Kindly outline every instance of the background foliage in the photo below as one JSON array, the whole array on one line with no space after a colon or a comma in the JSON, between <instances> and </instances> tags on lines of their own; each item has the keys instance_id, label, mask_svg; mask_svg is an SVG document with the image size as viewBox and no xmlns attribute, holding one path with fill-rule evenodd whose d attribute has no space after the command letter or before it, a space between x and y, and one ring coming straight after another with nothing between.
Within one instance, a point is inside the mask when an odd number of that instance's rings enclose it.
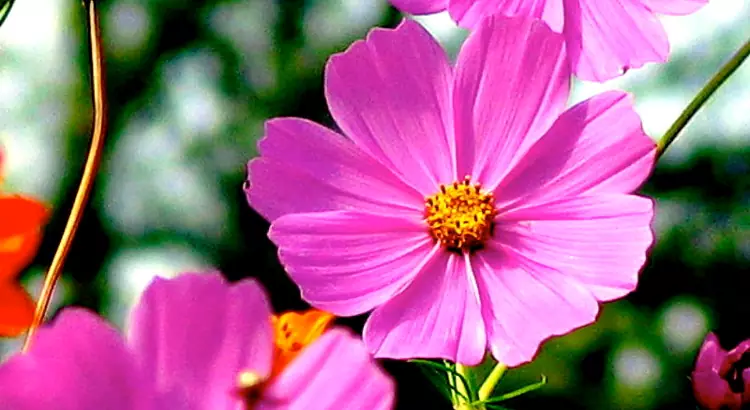
<instances>
[{"instance_id":1,"label":"background foliage","mask_svg":"<svg viewBox=\"0 0 750 410\"><path fill-rule=\"evenodd\" d=\"M64 303L91 307L122 327L135 298L154 275L170 276L182 271L218 267L232 279L254 275L266 285L278 310L304 307L297 290L280 267L266 233L269 224L247 207L242 190L246 161L255 154L255 143L262 135L262 120L275 116L300 116L333 125L323 98L322 68L330 53L341 51L373 26L395 26L402 17L383 0L113 0L100 2L109 84L109 140L96 191L67 264L53 313ZM499 388L508 389L548 376L549 383L543 390L507 404L516 409L547 407L570 409L685 409L694 407L688 378L698 346L707 331L715 328L727 348L750 335L748 294L750 280L750 66L744 66L697 117L663 159L643 193L657 198L656 244L637 291L625 299L605 306L598 323L547 343L535 363L510 372ZM19 0L0 32L0 141L8 154L6 189L42 197L56 209L40 253L23 279L35 291L60 236L82 168L91 122L87 45L83 10L76 0ZM622 88L634 93L647 133L658 138L707 78L750 34L750 4L740 0L715 0L695 16L664 18L674 51L670 64L637 70L607 84L575 83L572 103L609 88ZM399 382L399 408L448 408L414 366L401 363L385 363ZM420 19L454 55L465 35L443 15ZM18 340L0 343L0 358L18 349ZM339 321L360 331L364 320L360 317Z\"/></svg>"}]
</instances>

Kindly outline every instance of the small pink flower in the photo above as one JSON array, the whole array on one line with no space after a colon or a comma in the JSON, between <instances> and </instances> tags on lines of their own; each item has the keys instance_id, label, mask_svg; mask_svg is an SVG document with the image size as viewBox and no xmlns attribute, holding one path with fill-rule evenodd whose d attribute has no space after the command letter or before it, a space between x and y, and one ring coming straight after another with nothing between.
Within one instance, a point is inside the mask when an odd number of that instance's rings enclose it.
<instances>
[{"instance_id":1,"label":"small pink flower","mask_svg":"<svg viewBox=\"0 0 750 410\"><path fill-rule=\"evenodd\" d=\"M156 279L145 292L133 315L128 341L124 342L115 329L91 312L76 308L65 309L52 324L39 330L28 353L15 355L0 367L0 401L3 409L24 410L236 410L381 409L390 409L394 398L394 384L373 362L361 342L345 329L330 329L304 349L289 356L290 338L308 342L320 335L330 315L313 313L315 327L303 329L306 316L282 317L274 322L288 325L274 331L269 304L261 287L250 279L231 286L216 274L184 274L172 280Z\"/></svg>"},{"instance_id":2,"label":"small pink flower","mask_svg":"<svg viewBox=\"0 0 750 410\"><path fill-rule=\"evenodd\" d=\"M692 383L695 396L699 404L707 410L719 410L723 409L740 410L743 406L750 403L750 340L746 340L728 352L722 349L717 338L713 333L709 333L706 338L699 352L695 369L692 374Z\"/></svg>"},{"instance_id":3,"label":"small pink flower","mask_svg":"<svg viewBox=\"0 0 750 410\"><path fill-rule=\"evenodd\" d=\"M587 80L604 81L618 76L631 68L637 68L648 62L665 62L669 54L669 44L666 34L655 14L682 15L692 13L706 4L708 0L410 0L391 0L392 4L401 10L413 14L428 14L448 10L453 19L462 27L471 28L477 26L482 18L497 13L509 16L525 16L543 19L555 31L564 35L573 70L578 77Z\"/></svg>"},{"instance_id":4,"label":"small pink flower","mask_svg":"<svg viewBox=\"0 0 750 410\"><path fill-rule=\"evenodd\" d=\"M407 20L395 30L377 29L328 62L325 73L326 98L333 117L346 137L304 119L288 118L270 120L258 148L262 156L250 161L247 194L250 204L272 223L269 236L278 245L281 260L309 303L340 316L355 315L375 309L364 329L365 344L380 358L443 358L470 365L480 362L488 347L497 359L511 366L531 360L543 340L593 322L598 312L598 302L616 299L634 290L651 241L652 200L630 194L648 177L654 162L655 144L645 133L626 93L607 92L565 110L570 78L562 37L537 20L496 16L484 20L463 45L454 69L439 45L418 23Z\"/></svg>"}]
</instances>

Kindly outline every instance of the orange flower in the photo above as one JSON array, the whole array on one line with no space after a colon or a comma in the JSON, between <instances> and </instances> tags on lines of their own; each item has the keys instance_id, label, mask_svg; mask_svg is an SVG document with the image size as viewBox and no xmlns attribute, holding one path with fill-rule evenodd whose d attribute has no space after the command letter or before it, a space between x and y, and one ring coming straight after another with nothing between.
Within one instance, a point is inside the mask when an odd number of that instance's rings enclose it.
<instances>
[{"instance_id":1,"label":"orange flower","mask_svg":"<svg viewBox=\"0 0 750 410\"><path fill-rule=\"evenodd\" d=\"M278 374L307 346L311 344L319 338L332 323L336 316L329 313L315 309L309 309L301 313L292 311L277 315L272 316L272 322L274 326L275 338L275 343L274 363L272 373L272 377Z\"/></svg>"},{"instance_id":2,"label":"orange flower","mask_svg":"<svg viewBox=\"0 0 750 410\"><path fill-rule=\"evenodd\" d=\"M250 409L261 399L263 389L280 375L285 368L308 346L320 338L333 322L335 316L329 313L312 308L302 312L291 311L271 316L274 332L274 349L271 374L267 379L263 379L253 372L240 372L237 381L239 389L238 393L244 398L245 402Z\"/></svg>"},{"instance_id":3,"label":"orange flower","mask_svg":"<svg viewBox=\"0 0 750 410\"><path fill-rule=\"evenodd\" d=\"M0 195L0 337L13 337L18 336L27 330L31 323L34 311L34 302L28 294L18 283L16 279L21 270L28 264L35 254L41 239L41 226L46 223L49 211L45 205L33 199L17 195ZM2 153L0 153L0 164L2 164Z\"/></svg>"}]
</instances>

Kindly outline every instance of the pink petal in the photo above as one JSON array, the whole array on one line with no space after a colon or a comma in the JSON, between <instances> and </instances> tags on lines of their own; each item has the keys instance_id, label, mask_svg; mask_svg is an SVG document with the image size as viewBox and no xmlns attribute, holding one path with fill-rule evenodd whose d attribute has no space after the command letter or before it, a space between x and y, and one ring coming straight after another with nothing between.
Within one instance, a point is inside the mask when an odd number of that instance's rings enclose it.
<instances>
[{"instance_id":1,"label":"pink petal","mask_svg":"<svg viewBox=\"0 0 750 410\"><path fill-rule=\"evenodd\" d=\"M735 366L750 349L750 340L745 340L737 345L736 347L727 352L721 365L719 369L719 374L726 375L732 370L732 366Z\"/></svg>"},{"instance_id":2,"label":"pink petal","mask_svg":"<svg viewBox=\"0 0 750 410\"><path fill-rule=\"evenodd\" d=\"M608 1L594 0L564 0L565 8L565 23L564 32L566 39L568 52L576 75L583 80L605 81L621 75L630 68L637 68L648 62L665 62L669 53L669 43L662 26L654 14L637 0Z\"/></svg>"},{"instance_id":3,"label":"pink petal","mask_svg":"<svg viewBox=\"0 0 750 410\"><path fill-rule=\"evenodd\" d=\"M722 378L715 372L694 372L691 377L694 393L697 401L705 410L722 410L726 409L733 410L740 410L742 407L742 394L732 392L727 381Z\"/></svg>"},{"instance_id":4,"label":"pink petal","mask_svg":"<svg viewBox=\"0 0 750 410\"><path fill-rule=\"evenodd\" d=\"M434 13L445 10L448 4L448 0L390 0L394 7L403 12L417 15Z\"/></svg>"},{"instance_id":5,"label":"pink petal","mask_svg":"<svg viewBox=\"0 0 750 410\"><path fill-rule=\"evenodd\" d=\"M200 274L187 273L168 280L158 278L147 288L133 314L130 336L136 353L147 372L156 375L158 391L176 397L182 397L191 409L233 409L241 402L237 391L237 377L243 371L251 371L263 378L270 373L273 353L273 334L270 320L271 312L268 301L262 289L255 281L247 280L231 285L218 273Z\"/></svg>"},{"instance_id":6,"label":"pink petal","mask_svg":"<svg viewBox=\"0 0 750 410\"><path fill-rule=\"evenodd\" d=\"M531 361L543 341L552 336L564 334L594 321L598 311L597 301L585 286L574 279L566 276L568 272L561 272L558 268L534 261L525 254L502 246L493 245L476 254L472 262L476 273L482 309L490 350L497 360L510 366L515 366Z\"/></svg>"},{"instance_id":7,"label":"pink petal","mask_svg":"<svg viewBox=\"0 0 750 410\"><path fill-rule=\"evenodd\" d=\"M556 32L561 32L563 25L563 0L451 0L449 7L449 11L452 17L463 27L471 28L475 26L485 17L497 13L507 16L511 16L530 17L543 20Z\"/></svg>"},{"instance_id":8,"label":"pink petal","mask_svg":"<svg viewBox=\"0 0 750 410\"><path fill-rule=\"evenodd\" d=\"M269 235L279 248L279 257L291 277L300 288L304 299L317 308L342 316L356 315L370 310L388 300L411 282L419 265L427 258L433 246L433 242L420 215L416 213L409 218L381 215L351 211L286 215L272 224Z\"/></svg>"},{"instance_id":9,"label":"pink petal","mask_svg":"<svg viewBox=\"0 0 750 410\"><path fill-rule=\"evenodd\" d=\"M366 344L376 357L401 359L418 358L442 358L468 365L480 364L486 350L486 337L480 310L474 275L468 262L463 256L440 249L434 258L425 265L411 285L401 293L374 311L366 323L363 335Z\"/></svg>"},{"instance_id":10,"label":"pink petal","mask_svg":"<svg viewBox=\"0 0 750 410\"><path fill-rule=\"evenodd\" d=\"M708 0L640 0L643 4L653 12L668 15L684 15L692 13L696 11L708 3Z\"/></svg>"},{"instance_id":11,"label":"pink petal","mask_svg":"<svg viewBox=\"0 0 750 410\"><path fill-rule=\"evenodd\" d=\"M423 210L423 197L399 179L388 169L342 136L310 121L294 118L278 118L266 122L265 137L258 144L261 157L251 161L248 167L248 184L245 188L248 202L270 222L284 214L347 209L365 209L388 212L406 209Z\"/></svg>"},{"instance_id":12,"label":"pink petal","mask_svg":"<svg viewBox=\"0 0 750 410\"><path fill-rule=\"evenodd\" d=\"M117 331L93 313L79 308L67 308L62 311L52 324L39 329L28 353L15 355L0 367L0 401L2 409L25 410L69 410L92 409L131 410L158 410L153 401L153 390Z\"/></svg>"},{"instance_id":13,"label":"pink petal","mask_svg":"<svg viewBox=\"0 0 750 410\"><path fill-rule=\"evenodd\" d=\"M741 342L727 353L727 360L734 362L740 361L742 357L750 351L750 339Z\"/></svg>"},{"instance_id":14,"label":"pink petal","mask_svg":"<svg viewBox=\"0 0 750 410\"><path fill-rule=\"evenodd\" d=\"M512 208L520 203L535 204L547 202L559 198L600 193L629 193L638 188L649 175L654 165L656 144L643 132L639 117L632 107L631 99L628 94L611 90L576 105L565 112L545 135L533 146L516 167L495 190L496 204L501 208Z\"/></svg>"},{"instance_id":15,"label":"pink petal","mask_svg":"<svg viewBox=\"0 0 750 410\"><path fill-rule=\"evenodd\" d=\"M366 40L357 41L344 52L331 57L326 67L325 76L326 96L332 115L345 134L367 152L395 171L402 178L424 195L432 194L440 183L452 182L455 178L448 136L453 134L450 102L451 68L443 49L417 22L406 20L394 30L376 28L369 33Z\"/></svg>"},{"instance_id":16,"label":"pink petal","mask_svg":"<svg viewBox=\"0 0 750 410\"><path fill-rule=\"evenodd\" d=\"M361 340L345 329L335 328L328 331L318 340L303 351L264 392L264 399L259 405L259 410L327 410L350 409L387 410L393 408L395 387L389 376L379 368L367 351Z\"/></svg>"},{"instance_id":17,"label":"pink petal","mask_svg":"<svg viewBox=\"0 0 750 410\"><path fill-rule=\"evenodd\" d=\"M561 35L552 32L544 23L524 18L512 18L496 15L483 21L464 43L458 58L454 99L456 115L457 160L459 176L469 175L492 189L520 158L522 153L540 137L564 109L569 90L569 73Z\"/></svg>"},{"instance_id":18,"label":"pink petal","mask_svg":"<svg viewBox=\"0 0 750 410\"><path fill-rule=\"evenodd\" d=\"M599 301L606 301L621 297L635 289L639 272L646 260L646 252L653 242L653 235L650 225L653 218L653 200L632 195L610 194L600 194L591 196L560 200L508 213L499 217L496 225L495 238L507 251L534 262L532 268L542 272L556 272L565 276L568 280L577 282L594 295Z\"/></svg>"}]
</instances>

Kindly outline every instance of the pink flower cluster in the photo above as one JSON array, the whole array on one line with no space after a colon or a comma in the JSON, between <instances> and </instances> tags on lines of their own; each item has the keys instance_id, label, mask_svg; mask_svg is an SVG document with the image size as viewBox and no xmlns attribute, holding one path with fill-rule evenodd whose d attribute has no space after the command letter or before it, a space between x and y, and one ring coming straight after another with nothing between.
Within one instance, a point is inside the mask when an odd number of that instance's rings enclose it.
<instances>
[{"instance_id":1,"label":"pink flower cluster","mask_svg":"<svg viewBox=\"0 0 750 410\"><path fill-rule=\"evenodd\" d=\"M417 22L407 19L393 29L378 28L329 60L325 68L325 94L336 131L301 118L278 118L267 121L258 157L248 163L247 201L272 224L268 235L277 246L279 259L312 307L343 317L370 312L361 340L343 328L317 329L291 361L279 366L271 310L263 290L251 279L230 286L219 274L185 274L173 280L156 280L135 309L126 341L98 317L82 309L67 309L51 324L40 330L28 353L16 355L0 367L0 403L13 409L290 409L390 409L394 401L394 384L372 359L440 358L465 365L478 365L488 352L498 361L512 367L531 361L544 341L594 322L601 304L633 292L652 241L653 200L634 194L653 170L657 146L644 132L630 94L613 90L568 107L571 76L602 81L649 62L665 62L670 47L656 14L685 14L700 8L707 0L392 0L393 4L411 14L445 11L470 33L453 64L437 41ZM721 385L719 396L703 396L706 403L736 403L740 398L729 390L724 369L735 363L713 343L702 354L694 385Z\"/></svg>"},{"instance_id":2,"label":"pink flower cluster","mask_svg":"<svg viewBox=\"0 0 750 410\"><path fill-rule=\"evenodd\" d=\"M359 340L346 329L332 328L303 350L280 374L271 377L274 363L274 334L269 303L263 289L252 279L231 285L216 272L204 274L185 273L172 280L158 279L149 286L133 312L127 340L123 340L106 322L87 310L75 308L65 309L52 324L39 330L29 353L14 356L0 367L0 402L5 410L234 410L246 408L257 410L331 410L343 408L385 410L392 408L394 396L393 382L375 364Z\"/></svg>"}]
</instances>

